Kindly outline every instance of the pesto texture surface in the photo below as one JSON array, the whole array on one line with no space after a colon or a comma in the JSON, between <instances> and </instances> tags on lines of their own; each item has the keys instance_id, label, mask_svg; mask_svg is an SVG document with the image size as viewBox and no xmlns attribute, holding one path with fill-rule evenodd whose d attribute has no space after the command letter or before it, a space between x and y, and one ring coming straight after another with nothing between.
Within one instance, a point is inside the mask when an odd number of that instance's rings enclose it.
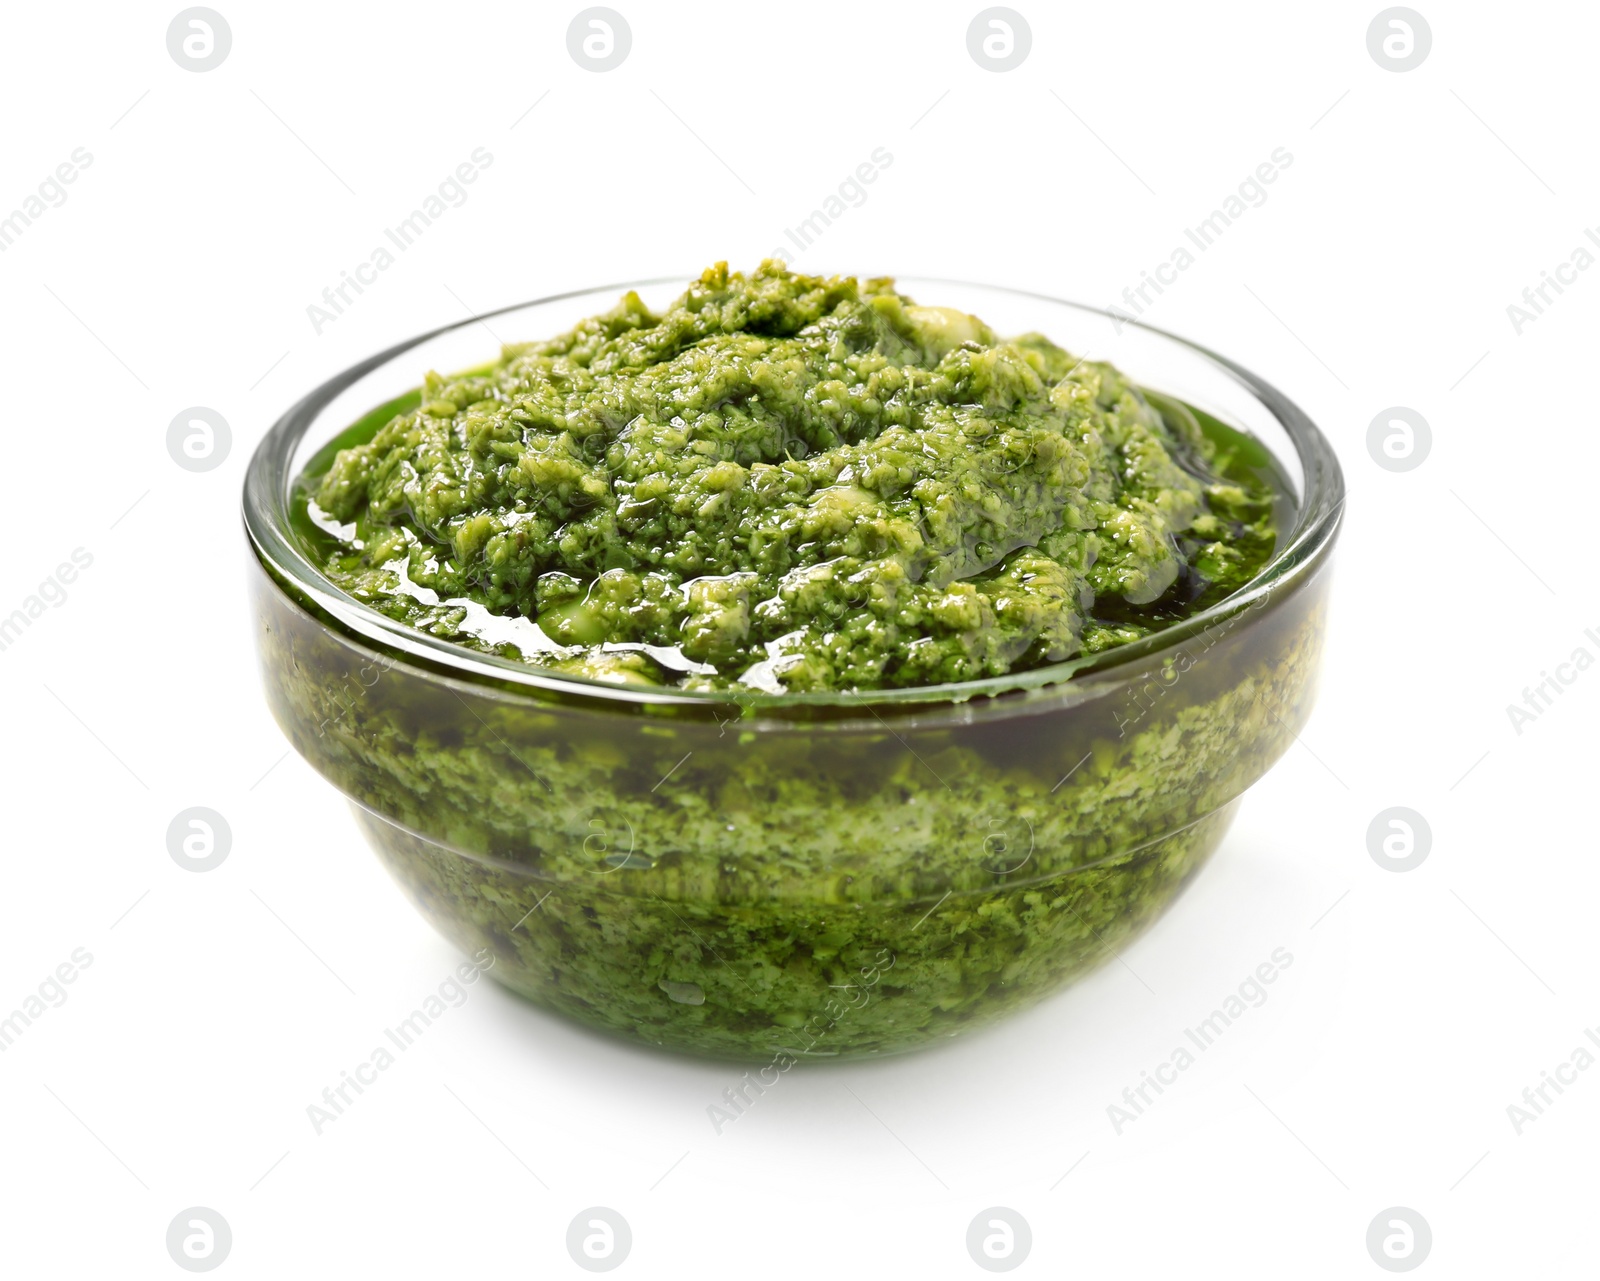
<instances>
[{"instance_id":1,"label":"pesto texture surface","mask_svg":"<svg viewBox=\"0 0 1600 1281\"><path fill-rule=\"evenodd\" d=\"M889 280L801 276L772 261L746 276L716 265L659 315L630 292L613 309L547 341L507 345L493 366L453 377L428 374L416 403L336 455L325 473L308 477L313 516L329 538L324 567L332 581L385 613L451 640L589 678L709 690L811 691L919 686L1002 675L1134 640L1206 606L1246 583L1273 550L1273 495L1179 404L1147 396L1110 365L1079 360L1038 333L1002 339L975 316L906 299Z\"/></svg>"}]
</instances>

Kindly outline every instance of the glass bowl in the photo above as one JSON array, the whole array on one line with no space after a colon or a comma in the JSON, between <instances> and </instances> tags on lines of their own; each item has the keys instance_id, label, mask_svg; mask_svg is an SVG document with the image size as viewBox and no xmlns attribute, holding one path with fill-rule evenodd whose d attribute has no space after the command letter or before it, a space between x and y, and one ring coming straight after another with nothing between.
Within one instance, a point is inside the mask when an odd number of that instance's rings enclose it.
<instances>
[{"instance_id":1,"label":"glass bowl","mask_svg":"<svg viewBox=\"0 0 1600 1281\"><path fill-rule=\"evenodd\" d=\"M291 744L350 800L365 836L426 918L464 953L492 952L491 976L543 1007L641 1043L786 1069L802 1059L884 1055L954 1036L1037 1001L1111 958L1160 915L1218 846L1244 793L1282 754L1310 713L1344 481L1328 441L1292 402L1246 370L1188 341L1098 310L1021 291L905 277L897 287L920 302L970 310L1003 334L1035 330L1253 436L1273 455L1287 491L1278 549L1264 570L1236 595L1154 636L1090 657L984 682L864 693L716 696L571 679L454 645L378 614L330 584L303 548L291 522L296 480L308 460L362 416L417 386L426 370L457 371L498 355L498 342L544 337L609 306L629 287L659 306L686 287L681 278L610 286L530 302L428 332L371 357L313 391L272 427L252 458L243 493L256 633L268 704Z\"/></svg>"}]
</instances>

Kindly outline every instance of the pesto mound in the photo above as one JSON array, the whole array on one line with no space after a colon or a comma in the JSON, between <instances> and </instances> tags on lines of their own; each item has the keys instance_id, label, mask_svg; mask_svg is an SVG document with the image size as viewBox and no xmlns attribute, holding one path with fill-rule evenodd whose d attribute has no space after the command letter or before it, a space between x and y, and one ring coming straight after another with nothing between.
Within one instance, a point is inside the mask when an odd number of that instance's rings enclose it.
<instances>
[{"instance_id":1,"label":"pesto mound","mask_svg":"<svg viewBox=\"0 0 1600 1281\"><path fill-rule=\"evenodd\" d=\"M308 479L312 517L331 538L324 572L361 601L438 636L579 676L705 690L809 691L917 686L998 676L1129 642L1189 615L1243 585L1272 554L1273 489L1246 469L1181 405L1145 394L1109 364L1079 360L1038 333L1003 339L975 316L911 302L887 279L800 276L771 260L747 276L717 264L659 315L630 291L614 308L546 341L507 345L494 365L451 378L430 373L411 404Z\"/></svg>"}]
</instances>

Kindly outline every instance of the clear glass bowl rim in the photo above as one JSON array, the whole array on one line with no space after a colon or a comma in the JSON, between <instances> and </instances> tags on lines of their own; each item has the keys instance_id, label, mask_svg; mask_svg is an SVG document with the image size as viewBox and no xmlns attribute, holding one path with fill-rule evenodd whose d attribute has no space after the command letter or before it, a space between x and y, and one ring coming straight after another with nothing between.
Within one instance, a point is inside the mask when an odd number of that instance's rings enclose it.
<instances>
[{"instance_id":1,"label":"clear glass bowl rim","mask_svg":"<svg viewBox=\"0 0 1600 1281\"><path fill-rule=\"evenodd\" d=\"M444 674L509 693L580 698L621 711L664 705L711 708L736 704L749 715L810 707L883 707L908 704L954 706L982 697L998 709L1015 701L994 696L1021 691L1070 693L1080 678L1162 654L1313 574L1330 555L1340 525L1346 496L1342 470L1330 441L1299 406L1255 373L1204 346L1160 328L1092 306L1030 290L912 274L918 281L1007 295L1060 306L1147 332L1203 358L1245 389L1278 421L1294 446L1304 476L1294 524L1270 560L1246 586L1209 608L1150 636L1094 655L982 680L893 689L774 695L757 692L695 692L624 685L558 674L492 654L479 653L388 618L332 584L299 548L289 526L293 460L303 439L327 404L368 373L437 337L501 315L575 298L687 283L693 276L673 275L584 288L523 301L436 327L375 353L324 382L287 410L267 432L252 455L244 480L242 512L246 535L262 563L300 592L353 641L398 653L431 677Z\"/></svg>"}]
</instances>

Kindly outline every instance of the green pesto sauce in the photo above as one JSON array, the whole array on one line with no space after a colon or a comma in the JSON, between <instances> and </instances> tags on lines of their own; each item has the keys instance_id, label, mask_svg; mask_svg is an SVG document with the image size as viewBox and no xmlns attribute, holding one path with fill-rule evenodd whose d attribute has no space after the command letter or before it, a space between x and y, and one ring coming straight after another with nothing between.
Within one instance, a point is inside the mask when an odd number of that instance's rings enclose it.
<instances>
[{"instance_id":1,"label":"green pesto sauce","mask_svg":"<svg viewBox=\"0 0 1600 1281\"><path fill-rule=\"evenodd\" d=\"M1245 584L1272 555L1280 490L1259 443L1172 399L1142 390L1109 364L1079 360L1038 333L1002 339L976 316L912 302L887 279L802 276L771 260L746 276L718 263L659 315L630 291L614 308L546 341L508 344L494 364L449 377L429 372L421 388L372 412L314 460L304 479L305 534L332 581L372 607L443 638L580 677L698 690L797 692L918 686L998 676L1131 642L1206 607Z\"/></svg>"}]
</instances>

